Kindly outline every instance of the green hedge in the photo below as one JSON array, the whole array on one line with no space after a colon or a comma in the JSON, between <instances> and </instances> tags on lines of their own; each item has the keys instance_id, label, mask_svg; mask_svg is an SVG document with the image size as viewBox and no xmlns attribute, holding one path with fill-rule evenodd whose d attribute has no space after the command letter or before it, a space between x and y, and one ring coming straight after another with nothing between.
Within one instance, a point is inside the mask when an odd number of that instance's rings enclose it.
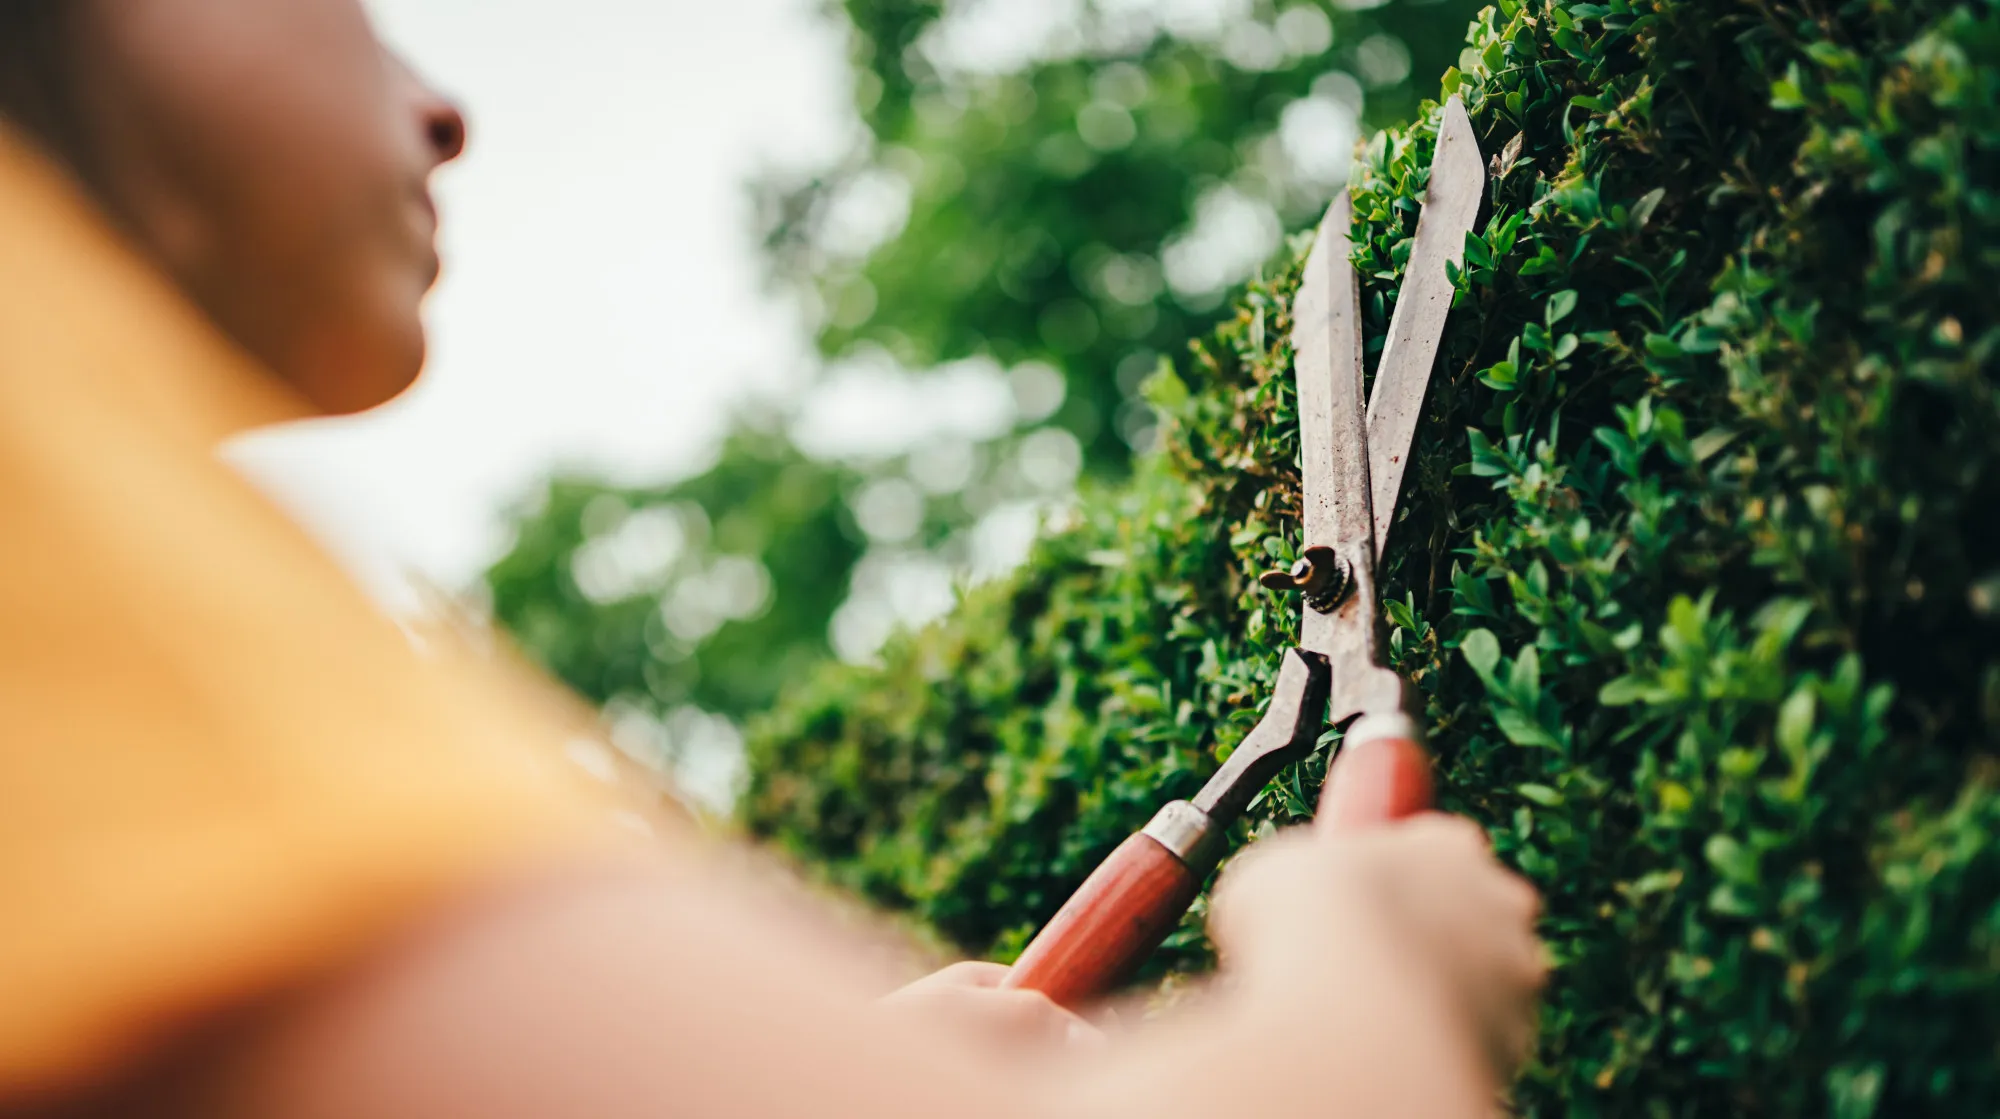
<instances>
[{"instance_id":1,"label":"green hedge","mask_svg":"<svg viewBox=\"0 0 2000 1119\"><path fill-rule=\"evenodd\" d=\"M1943 0L1507 0L1483 15L1445 89L1464 94L1496 173L1483 236L1474 240L1384 572L1397 662L1426 693L1445 806L1487 823L1501 852L1545 890L1555 972L1538 1055L1518 1086L1518 1109L1540 1115L2000 1114L2000 488L2000 9ZM1304 245L1242 296L1237 316L1151 385L1167 444L1122 491L1090 494L1012 579L973 591L950 621L895 643L877 668L835 668L805 681L754 731L746 823L866 896L912 913L975 953L1012 953L1100 857L1165 799L1190 793L1257 713L1296 609L1254 585L1255 570L1288 561L1300 542L1287 309ZM1433 143L1434 112L1370 145L1354 191L1366 314L1379 350ZM1241 837L1306 811L1323 757L1271 787ZM1160 967L1199 968L1206 951L1193 920L1171 942Z\"/></svg>"}]
</instances>

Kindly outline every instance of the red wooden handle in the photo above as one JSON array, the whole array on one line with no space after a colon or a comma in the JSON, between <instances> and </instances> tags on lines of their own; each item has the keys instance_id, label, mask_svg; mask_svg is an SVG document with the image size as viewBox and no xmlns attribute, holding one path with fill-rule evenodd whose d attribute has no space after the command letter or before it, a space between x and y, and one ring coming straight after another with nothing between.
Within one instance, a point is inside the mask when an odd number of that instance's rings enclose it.
<instances>
[{"instance_id":1,"label":"red wooden handle","mask_svg":"<svg viewBox=\"0 0 2000 1119\"><path fill-rule=\"evenodd\" d=\"M1128 838L1084 883L1020 956L1001 986L1041 991L1059 1004L1073 1007L1111 990L1149 956L1180 920L1213 864L1216 832L1211 818L1182 801L1166 808L1149 828L1164 826L1161 834L1179 845L1175 850L1143 831ZM1318 815L1319 827L1334 829L1364 827L1404 818L1432 807L1433 788L1428 753L1417 743L1415 726L1403 716L1363 718L1349 730L1323 790ZM1186 850L1195 867L1174 852Z\"/></svg>"},{"instance_id":2,"label":"red wooden handle","mask_svg":"<svg viewBox=\"0 0 2000 1119\"><path fill-rule=\"evenodd\" d=\"M1197 893L1202 877L1159 841L1142 832L1133 834L1094 872L1028 946L1001 985L1040 991L1062 1006L1076 1006L1110 990L1129 975L1176 926Z\"/></svg>"},{"instance_id":3,"label":"red wooden handle","mask_svg":"<svg viewBox=\"0 0 2000 1119\"><path fill-rule=\"evenodd\" d=\"M1372 732L1365 718L1351 729L1333 763L1321 797L1317 817L1319 827L1336 830L1366 827L1408 817L1429 809L1433 803L1433 788L1429 755L1406 728Z\"/></svg>"}]
</instances>

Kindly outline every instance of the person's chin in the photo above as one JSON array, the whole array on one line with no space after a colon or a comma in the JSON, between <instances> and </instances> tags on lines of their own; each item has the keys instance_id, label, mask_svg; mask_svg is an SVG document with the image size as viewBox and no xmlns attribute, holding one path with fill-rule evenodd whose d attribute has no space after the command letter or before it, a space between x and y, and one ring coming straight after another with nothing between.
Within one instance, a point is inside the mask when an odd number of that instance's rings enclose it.
<instances>
[{"instance_id":1,"label":"person's chin","mask_svg":"<svg viewBox=\"0 0 2000 1119\"><path fill-rule=\"evenodd\" d=\"M340 345L322 347L293 380L320 411L329 415L351 415L380 407L399 397L415 383L424 365L427 349L425 330L414 310L394 323L372 331L350 333Z\"/></svg>"},{"instance_id":2,"label":"person's chin","mask_svg":"<svg viewBox=\"0 0 2000 1119\"><path fill-rule=\"evenodd\" d=\"M382 359L375 367L376 375L363 394L358 394L350 413L364 411L388 404L406 393L418 380L424 368L428 352L427 334L420 320L415 320L385 352Z\"/></svg>"}]
</instances>

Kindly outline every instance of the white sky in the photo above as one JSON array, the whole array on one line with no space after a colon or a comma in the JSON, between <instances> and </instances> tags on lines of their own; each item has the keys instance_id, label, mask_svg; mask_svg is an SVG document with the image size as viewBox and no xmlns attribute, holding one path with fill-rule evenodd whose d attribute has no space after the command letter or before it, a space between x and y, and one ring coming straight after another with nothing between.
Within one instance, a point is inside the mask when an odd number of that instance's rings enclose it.
<instances>
[{"instance_id":1,"label":"white sky","mask_svg":"<svg viewBox=\"0 0 2000 1119\"><path fill-rule=\"evenodd\" d=\"M434 357L423 381L404 401L366 417L258 436L235 454L298 501L334 538L389 556L449 585L468 583L501 544L496 511L556 465L578 465L636 481L697 467L734 401L797 377L808 362L806 338L794 313L763 294L745 183L763 166L819 166L842 152L853 129L841 39L810 0L565 0L368 0L387 38L439 86L461 100L471 121L471 150L439 179L446 275L429 308Z\"/></svg>"}]
</instances>

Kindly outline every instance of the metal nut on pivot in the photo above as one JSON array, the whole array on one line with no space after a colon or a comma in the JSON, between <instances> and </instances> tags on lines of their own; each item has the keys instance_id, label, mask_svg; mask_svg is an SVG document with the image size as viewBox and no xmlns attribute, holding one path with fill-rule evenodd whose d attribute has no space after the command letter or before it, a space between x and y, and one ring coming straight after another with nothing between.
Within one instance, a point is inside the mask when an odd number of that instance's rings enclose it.
<instances>
[{"instance_id":1,"label":"metal nut on pivot","mask_svg":"<svg viewBox=\"0 0 2000 1119\"><path fill-rule=\"evenodd\" d=\"M1262 585L1273 590L1303 593L1308 605L1319 613L1331 613L1351 589L1353 581L1349 563L1333 549L1322 546L1307 547L1302 556L1289 571L1267 571L1258 578Z\"/></svg>"}]
</instances>

